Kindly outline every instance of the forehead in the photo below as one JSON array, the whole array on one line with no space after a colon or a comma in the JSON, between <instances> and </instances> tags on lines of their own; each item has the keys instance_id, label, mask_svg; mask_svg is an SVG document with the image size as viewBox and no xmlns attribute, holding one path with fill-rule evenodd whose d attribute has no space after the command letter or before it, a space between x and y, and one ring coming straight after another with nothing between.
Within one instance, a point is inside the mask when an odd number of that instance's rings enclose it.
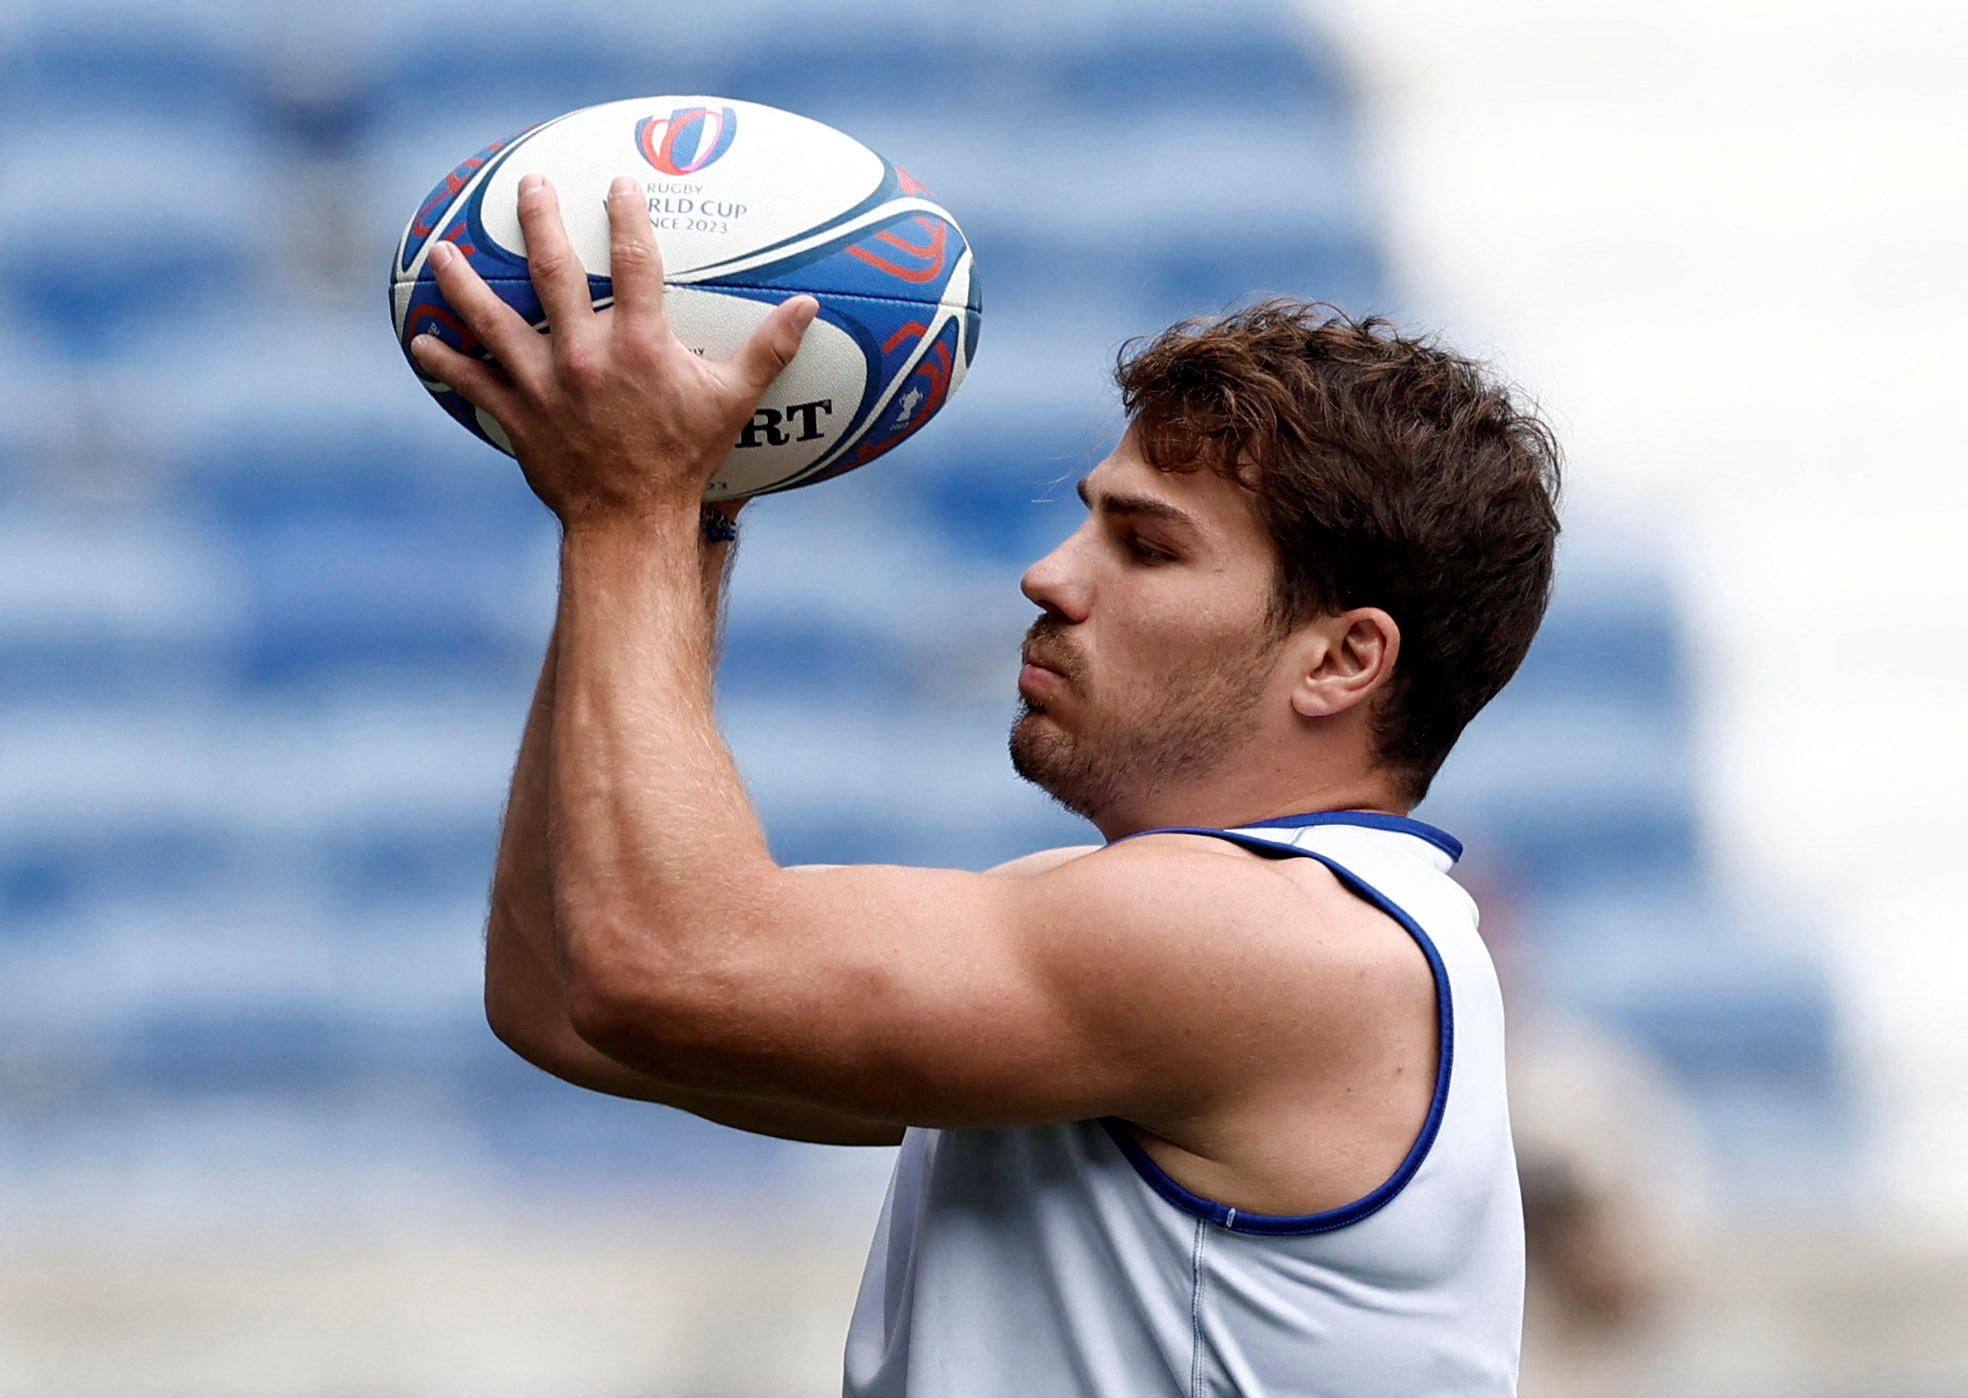
<instances>
[{"instance_id":1,"label":"forehead","mask_svg":"<svg viewBox=\"0 0 1968 1398\"><path fill-rule=\"evenodd\" d=\"M1204 536L1241 546L1256 544L1268 551L1268 537L1256 509L1255 493L1213 470L1160 471L1146 461L1131 430L1079 484L1079 492L1091 507L1133 504L1169 511L1182 517L1170 523L1187 523Z\"/></svg>"}]
</instances>

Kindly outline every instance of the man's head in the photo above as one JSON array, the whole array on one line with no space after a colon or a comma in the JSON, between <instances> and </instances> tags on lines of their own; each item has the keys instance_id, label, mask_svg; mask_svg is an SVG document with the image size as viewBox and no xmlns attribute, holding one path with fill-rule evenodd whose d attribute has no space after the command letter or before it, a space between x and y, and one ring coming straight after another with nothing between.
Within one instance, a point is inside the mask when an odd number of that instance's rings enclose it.
<instances>
[{"instance_id":1,"label":"man's head","mask_svg":"<svg viewBox=\"0 0 1968 1398\"><path fill-rule=\"evenodd\" d=\"M1117 375L1131 426L1121 446L1082 483L1089 521L1025 576L1025 592L1044 609L1026 650L1053 668L1020 672L1025 706L1011 736L1015 766L1070 807L1093 818L1200 787L1233 807L1240 784L1257 805L1307 761L1315 784L1341 790L1369 771L1388 805L1417 803L1462 729L1519 666L1551 591L1559 460L1551 432L1475 362L1371 320L1356 322L1324 306L1279 300L1216 320L1184 323L1124 352Z\"/></svg>"}]
</instances>

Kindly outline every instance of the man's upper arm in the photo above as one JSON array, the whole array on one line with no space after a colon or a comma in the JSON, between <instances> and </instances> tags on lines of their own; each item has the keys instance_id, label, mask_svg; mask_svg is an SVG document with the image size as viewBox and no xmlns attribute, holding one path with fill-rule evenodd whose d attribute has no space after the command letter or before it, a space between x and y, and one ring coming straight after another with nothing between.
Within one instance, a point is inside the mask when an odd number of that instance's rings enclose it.
<instances>
[{"instance_id":1,"label":"man's upper arm","mask_svg":"<svg viewBox=\"0 0 1968 1398\"><path fill-rule=\"evenodd\" d=\"M525 1040L505 1040L521 1057L567 1082L597 1092L668 1106L735 1129L782 1139L834 1145L895 1145L902 1139L903 1126L890 1122L874 1121L806 1103L717 1092L660 1082L610 1059L579 1039L569 1027L535 1028Z\"/></svg>"},{"instance_id":2,"label":"man's upper arm","mask_svg":"<svg viewBox=\"0 0 1968 1398\"><path fill-rule=\"evenodd\" d=\"M617 1011L582 1029L613 1058L711 1088L773 1092L855 1113L924 1125L996 1126L1118 1115L1149 1122L1181 1120L1273 1069L1303 1059L1331 995L1313 901L1276 867L1193 837L1163 836L1036 858L1043 871L1016 878L883 866L852 866L772 880L747 931L682 977L673 966L617 999Z\"/></svg>"},{"instance_id":3,"label":"man's upper arm","mask_svg":"<svg viewBox=\"0 0 1968 1398\"><path fill-rule=\"evenodd\" d=\"M893 1145L900 1140L903 1127L801 1102L694 1089L658 1080L606 1056L577 1036L566 1022L550 966L535 967L536 984L522 987L527 993L514 1001L512 974L487 980L487 1011L494 1030L519 1056L568 1082L597 1092L668 1105L734 1128L782 1138L839 1145ZM1000 876L1028 876L1101 848L1091 845L1044 850L1009 862L989 871ZM820 874L845 866L800 864L787 872ZM510 937L509 957L523 956L528 947ZM503 912L495 906L494 925Z\"/></svg>"},{"instance_id":4,"label":"man's upper arm","mask_svg":"<svg viewBox=\"0 0 1968 1398\"><path fill-rule=\"evenodd\" d=\"M523 1059L569 1083L601 1093L666 1105L745 1131L788 1139L840 1145L892 1145L900 1140L903 1127L783 1099L714 1092L661 1081L607 1057L577 1035L568 1020L552 966L540 958L537 948L509 928L516 911L495 900L488 926L488 971L485 1006L488 1023L497 1037ZM499 975L490 974L491 957L496 954L506 963Z\"/></svg>"}]
</instances>

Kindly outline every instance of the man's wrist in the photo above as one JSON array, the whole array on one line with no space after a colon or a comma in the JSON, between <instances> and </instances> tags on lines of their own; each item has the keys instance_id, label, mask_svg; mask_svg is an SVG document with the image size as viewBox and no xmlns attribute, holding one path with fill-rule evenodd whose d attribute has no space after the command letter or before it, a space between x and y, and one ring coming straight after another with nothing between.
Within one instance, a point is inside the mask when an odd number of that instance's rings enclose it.
<instances>
[{"instance_id":1,"label":"man's wrist","mask_svg":"<svg viewBox=\"0 0 1968 1398\"><path fill-rule=\"evenodd\" d=\"M609 512L567 517L562 520L563 548L574 547L606 551L616 545L667 552L693 552L701 532L696 509L679 507L625 513Z\"/></svg>"}]
</instances>

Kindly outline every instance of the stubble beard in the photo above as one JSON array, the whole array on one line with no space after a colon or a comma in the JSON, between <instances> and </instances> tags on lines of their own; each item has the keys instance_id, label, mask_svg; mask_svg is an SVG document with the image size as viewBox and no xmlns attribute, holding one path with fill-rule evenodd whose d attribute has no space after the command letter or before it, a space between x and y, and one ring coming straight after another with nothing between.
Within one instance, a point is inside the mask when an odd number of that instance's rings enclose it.
<instances>
[{"instance_id":1,"label":"stubble beard","mask_svg":"<svg viewBox=\"0 0 1968 1398\"><path fill-rule=\"evenodd\" d=\"M1248 731L1248 722L1268 684L1267 647L1251 646L1174 670L1147 700L1122 712L1094 713L1091 732L1070 732L1046 714L1045 707L1022 695L1008 746L1014 770L1068 810L1092 821L1120 804L1195 781L1218 769ZM1084 689L1076 690L1084 704Z\"/></svg>"}]
</instances>

